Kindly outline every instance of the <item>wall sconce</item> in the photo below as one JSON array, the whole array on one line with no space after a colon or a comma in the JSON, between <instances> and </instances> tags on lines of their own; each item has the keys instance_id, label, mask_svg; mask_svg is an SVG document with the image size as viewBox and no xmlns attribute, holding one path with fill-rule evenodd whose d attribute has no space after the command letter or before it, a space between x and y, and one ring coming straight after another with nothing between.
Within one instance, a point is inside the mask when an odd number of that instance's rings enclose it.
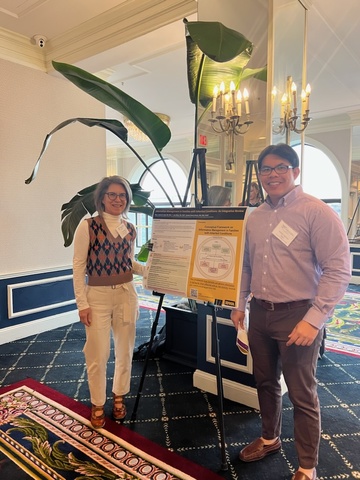
<instances>
[{"instance_id":1,"label":"wall sconce","mask_svg":"<svg viewBox=\"0 0 360 480\"><path fill-rule=\"evenodd\" d=\"M249 95L246 87L241 94L240 89L236 90L234 82L231 80L229 91L225 92L225 85L222 81L219 89L218 85L214 87L213 98L210 122L213 130L217 133L224 133L229 135L229 145L230 145L228 158L225 166L226 170L232 170L232 166L235 162L236 158L235 149L235 135L244 135L249 129L253 121L250 120ZM243 104L245 108L245 115L242 117Z\"/></svg>"},{"instance_id":2,"label":"wall sconce","mask_svg":"<svg viewBox=\"0 0 360 480\"><path fill-rule=\"evenodd\" d=\"M290 144L290 134L292 131L299 134L303 132L311 119L309 116L310 109L309 108L309 99L311 92L311 88L309 84L302 90L301 97L301 115L296 114L298 110L297 105L297 89L296 85L293 81L291 76L287 76L286 92L281 96L280 119L280 124L277 126L273 126L273 134L282 134L286 131L286 143ZM272 100L274 104L278 92L276 87L274 85L272 92ZM299 118L301 122L301 126L297 126Z\"/></svg>"}]
</instances>

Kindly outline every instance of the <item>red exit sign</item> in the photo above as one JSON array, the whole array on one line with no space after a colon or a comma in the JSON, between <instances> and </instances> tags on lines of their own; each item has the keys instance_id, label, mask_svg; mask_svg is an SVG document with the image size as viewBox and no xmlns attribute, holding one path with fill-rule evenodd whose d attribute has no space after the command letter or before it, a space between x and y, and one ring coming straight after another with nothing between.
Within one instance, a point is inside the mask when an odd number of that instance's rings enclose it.
<instances>
[{"instance_id":1,"label":"red exit sign","mask_svg":"<svg viewBox=\"0 0 360 480\"><path fill-rule=\"evenodd\" d=\"M199 144L202 146L207 146L207 136L205 135L201 135L200 133L199 138Z\"/></svg>"}]
</instances>

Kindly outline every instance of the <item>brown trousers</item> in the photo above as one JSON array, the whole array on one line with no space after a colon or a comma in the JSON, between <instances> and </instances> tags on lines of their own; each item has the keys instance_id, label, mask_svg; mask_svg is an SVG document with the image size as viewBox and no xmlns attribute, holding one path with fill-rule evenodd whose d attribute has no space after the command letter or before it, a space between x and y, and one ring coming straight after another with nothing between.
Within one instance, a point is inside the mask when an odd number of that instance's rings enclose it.
<instances>
[{"instance_id":1,"label":"brown trousers","mask_svg":"<svg viewBox=\"0 0 360 480\"><path fill-rule=\"evenodd\" d=\"M293 345L287 347L288 336L296 324L303 318L310 306L304 306L288 310L272 311L266 310L252 299L250 306L249 333L249 345L253 359L254 371L262 420L262 436L266 439L272 439L281 435L282 408L282 398L280 378L282 372L288 389L288 394L294 408L293 416L295 445L297 452L300 467L308 469L317 466L321 427L320 408L317 391L316 369L320 347L324 331L320 330L312 346L306 347Z\"/></svg>"}]
</instances>

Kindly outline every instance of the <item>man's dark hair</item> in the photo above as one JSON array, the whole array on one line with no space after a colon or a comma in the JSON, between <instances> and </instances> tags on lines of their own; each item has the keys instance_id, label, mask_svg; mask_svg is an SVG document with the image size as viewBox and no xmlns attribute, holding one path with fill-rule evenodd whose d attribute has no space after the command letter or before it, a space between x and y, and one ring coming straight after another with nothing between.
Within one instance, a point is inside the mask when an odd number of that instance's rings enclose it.
<instances>
[{"instance_id":1,"label":"man's dark hair","mask_svg":"<svg viewBox=\"0 0 360 480\"><path fill-rule=\"evenodd\" d=\"M286 160L290 163L292 167L299 167L299 158L297 154L293 148L286 144L282 143L283 144L271 145L267 146L259 155L258 160L258 168L260 169L262 165L264 159L268 154L276 155Z\"/></svg>"}]
</instances>

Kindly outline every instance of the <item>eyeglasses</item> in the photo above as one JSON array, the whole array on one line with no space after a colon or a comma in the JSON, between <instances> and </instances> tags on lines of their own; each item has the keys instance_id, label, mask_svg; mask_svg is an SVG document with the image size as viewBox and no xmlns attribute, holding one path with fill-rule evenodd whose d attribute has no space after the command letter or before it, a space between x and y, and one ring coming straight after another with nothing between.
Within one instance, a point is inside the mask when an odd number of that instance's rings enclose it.
<instances>
[{"instance_id":1,"label":"eyeglasses","mask_svg":"<svg viewBox=\"0 0 360 480\"><path fill-rule=\"evenodd\" d=\"M293 169L295 167L291 166L285 165L280 164L275 167L264 166L259 169L259 171L260 175L264 176L268 176L270 175L272 171L274 171L278 174L282 175L287 173L289 169Z\"/></svg>"},{"instance_id":2,"label":"eyeglasses","mask_svg":"<svg viewBox=\"0 0 360 480\"><path fill-rule=\"evenodd\" d=\"M115 192L106 192L105 194L107 195L109 199L113 201L117 199L118 196L120 200L127 200L127 194L125 193L116 194Z\"/></svg>"}]
</instances>

